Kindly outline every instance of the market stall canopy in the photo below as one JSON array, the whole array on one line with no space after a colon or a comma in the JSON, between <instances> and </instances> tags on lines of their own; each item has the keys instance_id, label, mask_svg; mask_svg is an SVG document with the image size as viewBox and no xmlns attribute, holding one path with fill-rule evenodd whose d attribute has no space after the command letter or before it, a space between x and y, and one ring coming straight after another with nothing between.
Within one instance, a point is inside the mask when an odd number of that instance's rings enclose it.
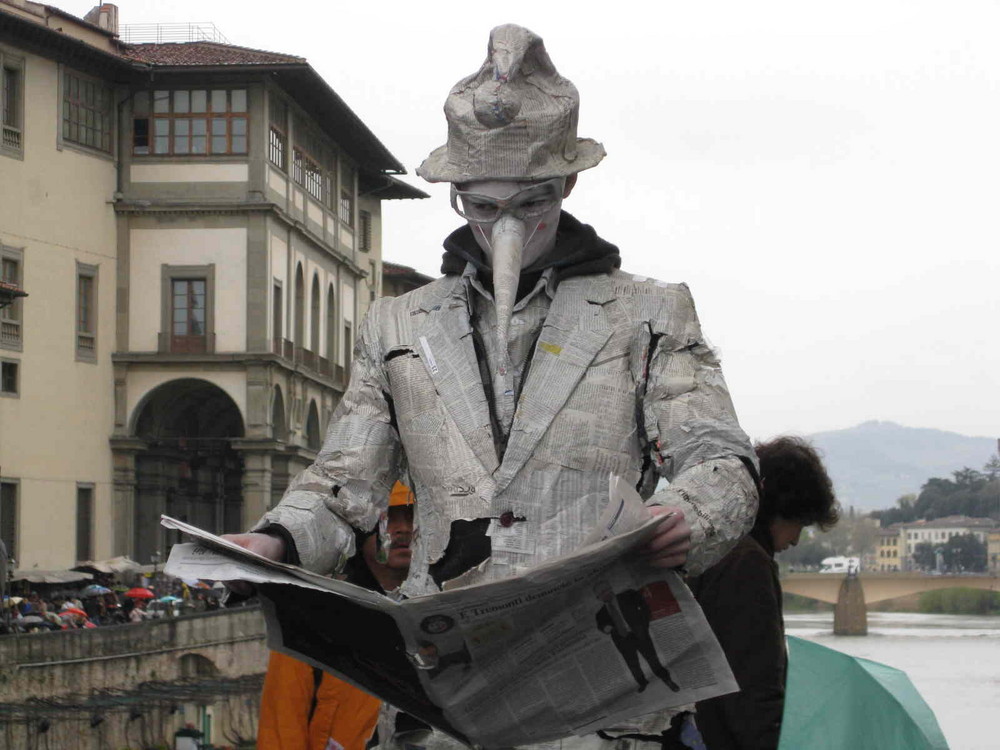
<instances>
[{"instance_id":1,"label":"market stall canopy","mask_svg":"<svg viewBox=\"0 0 1000 750\"><path fill-rule=\"evenodd\" d=\"M138 571L140 567L139 563L132 560L126 556L119 556L110 559L99 561L86 561L79 564L73 568L73 570L107 574L117 574Z\"/></svg>"},{"instance_id":2,"label":"market stall canopy","mask_svg":"<svg viewBox=\"0 0 1000 750\"><path fill-rule=\"evenodd\" d=\"M860 750L947 750L948 745L932 711L904 672L889 666L851 655L788 635L788 671L784 712L779 750L839 750L845 747Z\"/></svg>"},{"instance_id":3,"label":"market stall canopy","mask_svg":"<svg viewBox=\"0 0 1000 750\"><path fill-rule=\"evenodd\" d=\"M50 570L23 569L15 570L10 580L15 583L21 581L32 583L48 584L71 583L93 579L93 575L87 572L72 570Z\"/></svg>"}]
</instances>

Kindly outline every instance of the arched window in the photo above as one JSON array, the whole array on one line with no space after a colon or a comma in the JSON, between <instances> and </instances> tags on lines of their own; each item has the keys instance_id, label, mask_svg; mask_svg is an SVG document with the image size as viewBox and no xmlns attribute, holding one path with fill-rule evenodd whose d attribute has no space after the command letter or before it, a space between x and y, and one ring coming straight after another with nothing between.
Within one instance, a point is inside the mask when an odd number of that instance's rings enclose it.
<instances>
[{"instance_id":1,"label":"arched window","mask_svg":"<svg viewBox=\"0 0 1000 750\"><path fill-rule=\"evenodd\" d=\"M272 430L273 438L278 441L287 442L288 436L287 422L285 412L285 408L282 393L279 387L275 386L273 391L272 408Z\"/></svg>"},{"instance_id":2,"label":"arched window","mask_svg":"<svg viewBox=\"0 0 1000 750\"><path fill-rule=\"evenodd\" d=\"M321 439L318 410L315 401L311 401L306 426L306 437L307 447L312 450L318 451L321 447Z\"/></svg>"},{"instance_id":3,"label":"arched window","mask_svg":"<svg viewBox=\"0 0 1000 750\"><path fill-rule=\"evenodd\" d=\"M311 290L311 306L310 329L310 350L314 353L318 355L319 351L320 337L320 288L318 276L314 274Z\"/></svg>"},{"instance_id":4,"label":"arched window","mask_svg":"<svg viewBox=\"0 0 1000 750\"><path fill-rule=\"evenodd\" d=\"M304 290L304 277L301 262L297 267L295 279L295 322L294 326L295 346L300 347L304 346L304 311L305 307Z\"/></svg>"},{"instance_id":5,"label":"arched window","mask_svg":"<svg viewBox=\"0 0 1000 750\"><path fill-rule=\"evenodd\" d=\"M336 303L333 284L330 284L327 291L326 324L326 357L330 362L332 367L336 360L336 345L335 338L337 327L337 314Z\"/></svg>"}]
</instances>

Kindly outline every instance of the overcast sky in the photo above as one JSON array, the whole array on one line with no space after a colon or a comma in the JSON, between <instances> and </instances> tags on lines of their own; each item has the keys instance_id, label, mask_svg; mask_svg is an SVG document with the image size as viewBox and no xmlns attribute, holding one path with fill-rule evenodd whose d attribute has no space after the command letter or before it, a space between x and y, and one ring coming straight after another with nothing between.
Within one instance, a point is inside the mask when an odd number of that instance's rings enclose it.
<instances>
[{"instance_id":1,"label":"overcast sky","mask_svg":"<svg viewBox=\"0 0 1000 750\"><path fill-rule=\"evenodd\" d=\"M429 186L412 173L429 152L445 142L444 100L452 84L482 64L490 28L506 21L525 25L543 37L554 64L581 92L580 134L603 142L609 154L601 165L583 174L566 208L621 248L626 271L690 284L707 337L722 353L724 369L742 424L754 438L841 428L874 418L983 436L1000 435L1000 188L1000 4L985 1L843 0L826 4L776 1L563 3L307 2L187 2L120 0L120 23L213 21L232 43L305 56L408 169L408 180L433 195L430 200L388 202L385 211L384 257L437 276L441 240L459 221L448 205L447 186ZM59 6L81 16L93 3L73 1Z\"/></svg>"}]
</instances>

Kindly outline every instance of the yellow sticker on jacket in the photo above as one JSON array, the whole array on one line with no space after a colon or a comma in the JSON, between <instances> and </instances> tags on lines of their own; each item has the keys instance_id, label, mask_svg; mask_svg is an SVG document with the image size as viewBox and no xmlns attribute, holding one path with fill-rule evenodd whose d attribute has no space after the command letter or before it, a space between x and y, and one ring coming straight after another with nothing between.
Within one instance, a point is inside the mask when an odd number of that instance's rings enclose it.
<instances>
[{"instance_id":1,"label":"yellow sticker on jacket","mask_svg":"<svg viewBox=\"0 0 1000 750\"><path fill-rule=\"evenodd\" d=\"M557 356L562 352L562 347L558 345L554 344L548 342L540 341L538 345L539 348L553 355Z\"/></svg>"}]
</instances>

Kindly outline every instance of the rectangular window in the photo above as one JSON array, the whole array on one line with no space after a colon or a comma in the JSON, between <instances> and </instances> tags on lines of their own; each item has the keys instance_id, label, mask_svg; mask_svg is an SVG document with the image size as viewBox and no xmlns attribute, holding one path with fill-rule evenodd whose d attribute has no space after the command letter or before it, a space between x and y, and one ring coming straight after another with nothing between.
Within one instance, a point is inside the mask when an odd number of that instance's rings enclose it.
<instances>
[{"instance_id":1,"label":"rectangular window","mask_svg":"<svg viewBox=\"0 0 1000 750\"><path fill-rule=\"evenodd\" d=\"M92 486L77 486L76 523L76 561L90 561L93 557L93 548L92 544L93 534L93 511L94 491Z\"/></svg>"},{"instance_id":2,"label":"rectangular window","mask_svg":"<svg viewBox=\"0 0 1000 750\"><path fill-rule=\"evenodd\" d=\"M23 298L17 298L9 305L0 310L0 348L18 351L22 349ZM23 289L23 249L0 246L0 280Z\"/></svg>"},{"instance_id":3,"label":"rectangular window","mask_svg":"<svg viewBox=\"0 0 1000 750\"><path fill-rule=\"evenodd\" d=\"M5 546L8 558L17 558L17 528L18 494L19 487L18 482L0 481L0 538Z\"/></svg>"},{"instance_id":4,"label":"rectangular window","mask_svg":"<svg viewBox=\"0 0 1000 750\"><path fill-rule=\"evenodd\" d=\"M359 231L358 246L360 251L365 252L370 252L372 247L372 217L370 212L366 211L359 211Z\"/></svg>"},{"instance_id":5,"label":"rectangular window","mask_svg":"<svg viewBox=\"0 0 1000 750\"><path fill-rule=\"evenodd\" d=\"M0 152L15 156L21 156L23 152L23 125L24 67L23 60L0 52L0 122L2 122L2 138L0 138Z\"/></svg>"},{"instance_id":6,"label":"rectangular window","mask_svg":"<svg viewBox=\"0 0 1000 750\"><path fill-rule=\"evenodd\" d=\"M202 353L206 351L206 279L172 279L171 351L185 353Z\"/></svg>"},{"instance_id":7,"label":"rectangular window","mask_svg":"<svg viewBox=\"0 0 1000 750\"><path fill-rule=\"evenodd\" d=\"M273 287L272 312L272 330L273 346L272 351L277 354L281 354L282 350L283 326L282 327L283 315L283 302L282 285L275 280Z\"/></svg>"},{"instance_id":8,"label":"rectangular window","mask_svg":"<svg viewBox=\"0 0 1000 750\"><path fill-rule=\"evenodd\" d=\"M298 146L293 149L293 180L305 189L312 197L321 202L323 202L324 176L317 160L308 152Z\"/></svg>"},{"instance_id":9,"label":"rectangular window","mask_svg":"<svg viewBox=\"0 0 1000 750\"><path fill-rule=\"evenodd\" d=\"M161 90L137 92L133 100L133 153L140 155L222 155L247 153L248 131L247 91L243 89L209 90L201 89L185 90Z\"/></svg>"},{"instance_id":10,"label":"rectangular window","mask_svg":"<svg viewBox=\"0 0 1000 750\"><path fill-rule=\"evenodd\" d=\"M185 354L198 354L214 352L214 265L196 266L178 266L162 265L161 270L162 280L161 331L159 346L161 352Z\"/></svg>"},{"instance_id":11,"label":"rectangular window","mask_svg":"<svg viewBox=\"0 0 1000 750\"><path fill-rule=\"evenodd\" d=\"M100 83L67 71L63 74L63 96L62 139L108 153L112 152L112 137L114 118L113 96L111 88Z\"/></svg>"},{"instance_id":12,"label":"rectangular window","mask_svg":"<svg viewBox=\"0 0 1000 750\"><path fill-rule=\"evenodd\" d=\"M303 154L299 149L295 148L293 151L292 178L297 184L304 185L304 177Z\"/></svg>"},{"instance_id":13,"label":"rectangular window","mask_svg":"<svg viewBox=\"0 0 1000 750\"><path fill-rule=\"evenodd\" d=\"M270 126L269 149L269 158L273 164L283 171L287 171L288 115L287 104L279 96L272 94L269 99Z\"/></svg>"},{"instance_id":14,"label":"rectangular window","mask_svg":"<svg viewBox=\"0 0 1000 750\"><path fill-rule=\"evenodd\" d=\"M76 353L78 358L90 361L96 360L97 310L97 267L81 264L77 264L76 339Z\"/></svg>"},{"instance_id":15,"label":"rectangular window","mask_svg":"<svg viewBox=\"0 0 1000 750\"><path fill-rule=\"evenodd\" d=\"M340 199L339 210L339 215L340 221L352 229L355 225L354 210L354 169L345 164L341 164L341 171Z\"/></svg>"},{"instance_id":16,"label":"rectangular window","mask_svg":"<svg viewBox=\"0 0 1000 750\"><path fill-rule=\"evenodd\" d=\"M340 197L339 214L340 221L348 226L353 228L353 218L354 214L353 207L353 198L352 193L342 188Z\"/></svg>"},{"instance_id":17,"label":"rectangular window","mask_svg":"<svg viewBox=\"0 0 1000 750\"><path fill-rule=\"evenodd\" d=\"M0 360L0 394L7 396L15 396L19 395L19 362L14 360Z\"/></svg>"}]
</instances>

